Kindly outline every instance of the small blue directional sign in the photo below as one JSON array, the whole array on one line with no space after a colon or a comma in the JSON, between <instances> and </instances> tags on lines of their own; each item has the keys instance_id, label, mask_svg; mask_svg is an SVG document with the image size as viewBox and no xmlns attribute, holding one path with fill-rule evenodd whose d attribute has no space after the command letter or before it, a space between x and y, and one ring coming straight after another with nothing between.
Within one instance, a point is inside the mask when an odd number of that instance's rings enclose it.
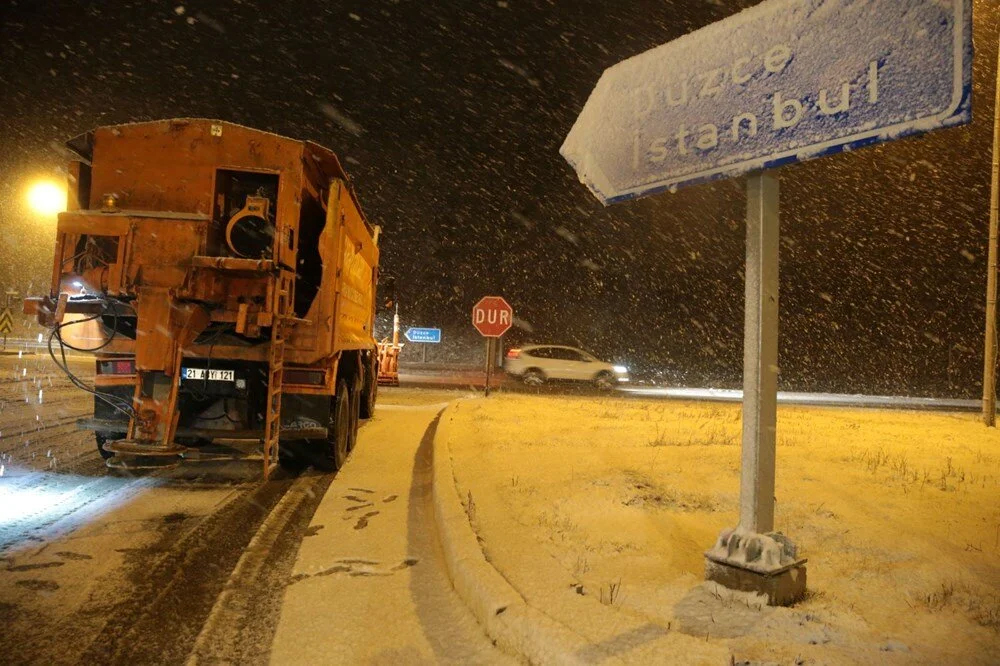
<instances>
[{"instance_id":1,"label":"small blue directional sign","mask_svg":"<svg viewBox=\"0 0 1000 666\"><path fill-rule=\"evenodd\" d=\"M748 173L971 121L972 0L767 0L756 6L606 69L560 151L599 200L607 204L691 184Z\"/></svg>"},{"instance_id":2,"label":"small blue directional sign","mask_svg":"<svg viewBox=\"0 0 1000 666\"><path fill-rule=\"evenodd\" d=\"M441 343L441 330L437 328L409 328L405 333L405 337L412 343Z\"/></svg>"}]
</instances>

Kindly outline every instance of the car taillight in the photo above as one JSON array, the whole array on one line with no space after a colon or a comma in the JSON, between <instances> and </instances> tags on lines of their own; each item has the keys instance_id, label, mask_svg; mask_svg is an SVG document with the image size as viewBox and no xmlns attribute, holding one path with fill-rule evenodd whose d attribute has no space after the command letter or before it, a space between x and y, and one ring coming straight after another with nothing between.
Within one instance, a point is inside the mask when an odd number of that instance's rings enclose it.
<instances>
[{"instance_id":1,"label":"car taillight","mask_svg":"<svg viewBox=\"0 0 1000 666\"><path fill-rule=\"evenodd\" d=\"M99 374L103 374L126 375L135 374L135 360L115 360L99 361L98 366Z\"/></svg>"},{"instance_id":2,"label":"car taillight","mask_svg":"<svg viewBox=\"0 0 1000 666\"><path fill-rule=\"evenodd\" d=\"M521 349L511 349L506 353L506 358L512 359L516 359L520 357L521 353Z\"/></svg>"}]
</instances>

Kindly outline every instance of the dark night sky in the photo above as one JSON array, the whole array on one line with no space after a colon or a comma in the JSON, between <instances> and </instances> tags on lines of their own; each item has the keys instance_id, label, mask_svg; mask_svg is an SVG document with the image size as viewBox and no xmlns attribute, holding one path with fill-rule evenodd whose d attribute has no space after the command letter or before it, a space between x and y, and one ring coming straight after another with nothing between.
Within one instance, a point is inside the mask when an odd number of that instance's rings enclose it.
<instances>
[{"instance_id":1,"label":"dark night sky","mask_svg":"<svg viewBox=\"0 0 1000 666\"><path fill-rule=\"evenodd\" d=\"M640 369L660 366L674 383L736 385L742 364L743 183L719 182L603 210L558 155L559 146L604 68L755 3L723 0L637 0L615 3L591 0L453 0L70 2L22 0L3 4L0 31L0 282L36 292L47 290L53 228L27 212L21 192L30 178L58 174L66 160L59 143L97 125L180 116L216 117L325 144L342 155L370 219L384 226L383 271L399 278L404 324L443 326L451 350L480 350L466 318L473 303L486 293L503 293L534 332L518 330L508 340L575 343ZM993 84L1000 13L992 0L976 0L974 125L782 169L781 382L788 389L974 397L980 393Z\"/></svg>"}]
</instances>

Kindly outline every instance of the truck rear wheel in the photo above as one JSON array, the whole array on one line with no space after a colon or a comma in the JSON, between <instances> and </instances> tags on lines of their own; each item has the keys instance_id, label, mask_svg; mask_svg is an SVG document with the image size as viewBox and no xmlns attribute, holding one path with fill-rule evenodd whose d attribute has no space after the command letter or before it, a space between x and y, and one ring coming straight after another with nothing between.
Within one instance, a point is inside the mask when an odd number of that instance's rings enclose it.
<instances>
[{"instance_id":1,"label":"truck rear wheel","mask_svg":"<svg viewBox=\"0 0 1000 666\"><path fill-rule=\"evenodd\" d=\"M365 367L364 378L361 391L359 417L363 419L370 419L374 414L378 387L377 374L378 374L377 365L371 365Z\"/></svg>"},{"instance_id":2,"label":"truck rear wheel","mask_svg":"<svg viewBox=\"0 0 1000 666\"><path fill-rule=\"evenodd\" d=\"M332 472L341 469L346 461L349 451L349 439L351 424L350 412L351 408L349 391L345 379L339 379L336 386L336 393L332 400L328 429L325 445L320 447L313 466L322 471Z\"/></svg>"},{"instance_id":3,"label":"truck rear wheel","mask_svg":"<svg viewBox=\"0 0 1000 666\"><path fill-rule=\"evenodd\" d=\"M348 445L348 452L353 451L356 445L357 441L360 417L361 404L363 400L363 392L364 380L360 375L355 378L350 394L349 405L350 409Z\"/></svg>"}]
</instances>

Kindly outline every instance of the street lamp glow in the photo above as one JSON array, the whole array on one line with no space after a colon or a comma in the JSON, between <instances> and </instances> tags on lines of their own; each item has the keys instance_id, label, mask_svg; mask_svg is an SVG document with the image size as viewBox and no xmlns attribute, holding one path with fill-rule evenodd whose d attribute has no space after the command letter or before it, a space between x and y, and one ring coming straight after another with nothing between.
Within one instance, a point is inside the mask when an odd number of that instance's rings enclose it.
<instances>
[{"instance_id":1,"label":"street lamp glow","mask_svg":"<svg viewBox=\"0 0 1000 666\"><path fill-rule=\"evenodd\" d=\"M27 193L28 204L34 212L43 215L54 215L66 209L67 197L65 189L52 181L39 181L31 185Z\"/></svg>"}]
</instances>

